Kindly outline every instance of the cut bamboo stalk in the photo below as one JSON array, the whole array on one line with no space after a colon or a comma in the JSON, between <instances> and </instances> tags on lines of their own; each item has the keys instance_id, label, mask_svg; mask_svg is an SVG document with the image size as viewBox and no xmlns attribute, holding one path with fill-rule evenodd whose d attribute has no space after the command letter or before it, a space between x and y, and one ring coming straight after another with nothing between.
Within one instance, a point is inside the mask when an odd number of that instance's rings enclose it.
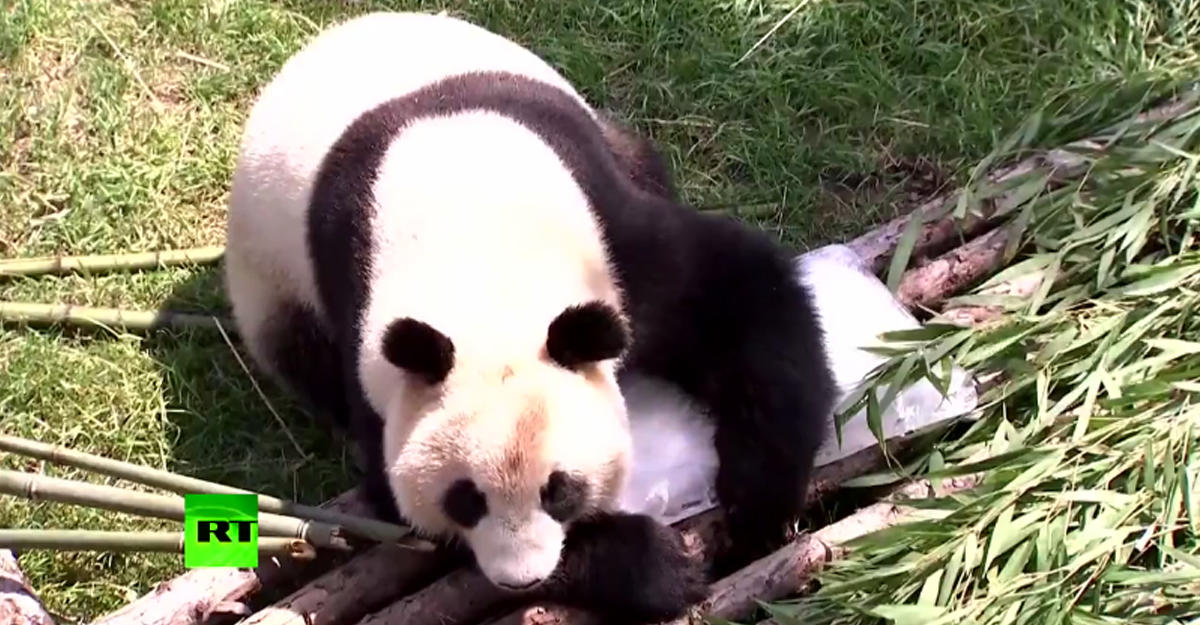
<instances>
[{"instance_id":1,"label":"cut bamboo stalk","mask_svg":"<svg viewBox=\"0 0 1200 625\"><path fill-rule=\"evenodd\" d=\"M157 469L77 451L63 447L7 435L0 435L0 450L86 470L177 493L254 494L250 491ZM350 533L379 542L400 542L408 545L412 536L412 529L368 518L352 516L330 509L307 506L257 493L259 511L338 525Z\"/></svg>"},{"instance_id":2,"label":"cut bamboo stalk","mask_svg":"<svg viewBox=\"0 0 1200 625\"><path fill-rule=\"evenodd\" d=\"M7 625L54 625L54 621L40 601L21 570L13 552L6 549L0 549L0 623Z\"/></svg>"},{"instance_id":3,"label":"cut bamboo stalk","mask_svg":"<svg viewBox=\"0 0 1200 625\"><path fill-rule=\"evenodd\" d=\"M144 311L97 307L79 306L67 304L49 304L29 302L0 302L0 322L51 325L62 324L85 327L110 327L128 330L149 330L162 327L215 329L218 321L225 325L225 320L215 316L165 311Z\"/></svg>"},{"instance_id":4,"label":"cut bamboo stalk","mask_svg":"<svg viewBox=\"0 0 1200 625\"><path fill-rule=\"evenodd\" d=\"M198 625L208 622L210 617L220 614L248 615L252 611L246 606L251 598L265 590L284 589L300 585L312 577L336 567L341 561L334 552L312 561L270 557L253 569L217 568L197 568L160 583L150 591L126 605L97 619L91 625ZM325 503L324 507L356 515L370 514L356 490L350 490ZM423 557L414 553L413 557Z\"/></svg>"},{"instance_id":5,"label":"cut bamboo stalk","mask_svg":"<svg viewBox=\"0 0 1200 625\"><path fill-rule=\"evenodd\" d=\"M39 257L0 259L0 276L28 276L74 272L98 272L166 267L170 266L206 264L215 262L220 259L224 251L223 245L196 248L119 254L72 256L67 255Z\"/></svg>"},{"instance_id":6,"label":"cut bamboo stalk","mask_svg":"<svg viewBox=\"0 0 1200 625\"><path fill-rule=\"evenodd\" d=\"M165 552L184 553L185 535L181 532L145 532L33 529L0 529L0 549L48 549L58 551ZM261 536L257 539L260 554L312 560L316 553L312 545L300 539L283 537Z\"/></svg>"},{"instance_id":7,"label":"cut bamboo stalk","mask_svg":"<svg viewBox=\"0 0 1200 625\"><path fill-rule=\"evenodd\" d=\"M36 474L0 469L0 493L18 496L31 500L43 499L63 503L86 506L136 515L179 521L184 520L184 499L83 482L78 482ZM302 539L318 547L348 551L353 550L338 526L267 513L259 513L258 525L260 536L282 536Z\"/></svg>"}]
</instances>

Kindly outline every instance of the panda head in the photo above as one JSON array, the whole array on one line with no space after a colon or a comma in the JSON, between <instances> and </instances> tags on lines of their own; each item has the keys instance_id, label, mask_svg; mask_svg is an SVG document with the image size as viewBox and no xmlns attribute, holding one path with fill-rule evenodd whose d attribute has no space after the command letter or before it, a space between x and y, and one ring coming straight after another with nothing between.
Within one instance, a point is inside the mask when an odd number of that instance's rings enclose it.
<instances>
[{"instance_id":1,"label":"panda head","mask_svg":"<svg viewBox=\"0 0 1200 625\"><path fill-rule=\"evenodd\" d=\"M384 445L389 482L403 516L421 532L460 538L469 546L481 571L497 586L510 589L528 589L549 577L557 566L568 527L578 518L614 507L626 482L632 447L624 402L616 381L615 364L629 341L627 326L617 310L599 301L566 308L548 325L542 348L519 360L461 352L450 338L420 320L402 319L392 322L383 337L383 356L405 373L406 387L387 408Z\"/></svg>"}]
</instances>

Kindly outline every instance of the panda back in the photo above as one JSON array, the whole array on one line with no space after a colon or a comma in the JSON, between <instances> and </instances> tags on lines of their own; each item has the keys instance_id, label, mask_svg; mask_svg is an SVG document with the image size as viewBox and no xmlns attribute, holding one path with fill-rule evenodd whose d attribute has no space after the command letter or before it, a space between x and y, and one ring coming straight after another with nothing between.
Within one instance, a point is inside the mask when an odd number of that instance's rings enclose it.
<instances>
[{"instance_id":1,"label":"panda back","mask_svg":"<svg viewBox=\"0 0 1200 625\"><path fill-rule=\"evenodd\" d=\"M229 201L228 233L229 253L234 261L262 272L282 295L299 300L321 313L307 237L307 212L314 184L325 157L344 131L365 113L387 101L407 95L449 76L472 72L501 71L536 79L559 88L587 108L576 92L550 65L519 45L473 24L450 17L417 13L385 12L362 15L323 31L283 65L272 81L262 90L247 119Z\"/></svg>"}]
</instances>

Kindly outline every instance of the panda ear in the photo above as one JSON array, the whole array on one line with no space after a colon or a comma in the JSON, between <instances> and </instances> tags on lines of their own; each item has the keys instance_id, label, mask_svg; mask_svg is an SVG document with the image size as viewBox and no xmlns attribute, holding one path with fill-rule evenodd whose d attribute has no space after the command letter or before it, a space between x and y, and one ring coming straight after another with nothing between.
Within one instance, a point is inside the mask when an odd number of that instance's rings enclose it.
<instances>
[{"instance_id":1,"label":"panda ear","mask_svg":"<svg viewBox=\"0 0 1200 625\"><path fill-rule=\"evenodd\" d=\"M438 384L444 380L454 365L455 348L450 339L426 323L409 318L401 318L390 323L383 336L382 349L384 357L395 366L419 377L429 384Z\"/></svg>"},{"instance_id":2,"label":"panda ear","mask_svg":"<svg viewBox=\"0 0 1200 625\"><path fill-rule=\"evenodd\" d=\"M621 355L629 341L629 333L623 320L615 309L599 300L584 304L568 307L553 320L548 328L546 350L551 359L562 366L573 370L585 364L615 358Z\"/></svg>"}]
</instances>

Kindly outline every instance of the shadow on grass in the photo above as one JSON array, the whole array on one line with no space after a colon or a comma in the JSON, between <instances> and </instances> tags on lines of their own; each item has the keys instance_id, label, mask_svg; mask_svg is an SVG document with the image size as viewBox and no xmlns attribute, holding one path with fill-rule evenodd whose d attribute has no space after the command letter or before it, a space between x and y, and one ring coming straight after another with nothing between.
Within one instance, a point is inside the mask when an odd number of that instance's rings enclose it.
<instances>
[{"instance_id":1,"label":"shadow on grass","mask_svg":"<svg viewBox=\"0 0 1200 625\"><path fill-rule=\"evenodd\" d=\"M355 471L351 456L340 437L321 426L250 360L233 328L223 290L221 265L198 268L189 279L177 285L160 310L220 316L228 339L215 329L155 329L142 345L161 366L167 412L179 434L173 451L174 471L309 504L320 503L352 486Z\"/></svg>"}]
</instances>

